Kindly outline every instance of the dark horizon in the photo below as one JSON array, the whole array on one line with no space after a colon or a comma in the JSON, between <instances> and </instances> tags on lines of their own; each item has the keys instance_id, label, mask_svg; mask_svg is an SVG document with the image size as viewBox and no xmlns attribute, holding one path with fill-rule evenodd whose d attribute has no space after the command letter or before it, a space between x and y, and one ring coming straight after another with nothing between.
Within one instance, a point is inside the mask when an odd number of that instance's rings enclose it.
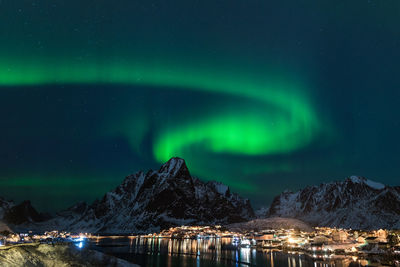
<instances>
[{"instance_id":1,"label":"dark horizon","mask_svg":"<svg viewBox=\"0 0 400 267\"><path fill-rule=\"evenodd\" d=\"M83 198L82 200L78 199L74 202L71 203L66 206L60 208L60 207L48 210L42 210L35 205L35 194L32 201L31 199L25 198L20 199L17 201L11 198L5 198L4 196L0 196L0 198L4 198L9 201L14 201L17 205L23 202L29 201L38 212L54 214L55 213L72 207L77 204L81 202L85 202L89 205L96 200L100 200L106 193L114 189L120 185L127 176L140 172L146 173L150 171L155 171L160 169L166 162L156 168L144 169L137 170L137 171L125 176L121 179L120 183L113 187L108 189L103 193L93 199L89 199L87 200ZM273 198L278 196L285 191L290 190L288 191L296 192L297 190L301 190L309 186L315 186L320 185L325 183L338 182L342 182L348 179L351 180L353 176L347 176L342 179L337 179L329 181L324 181L318 184L308 184L298 188L292 190L288 188L276 194ZM254 205L253 200L249 199L253 209L255 211L261 208L269 208L271 201L267 204L263 205L263 204ZM210 181L214 181L219 182L221 181L211 179L207 180L192 175L192 176L201 180L205 182ZM230 188L231 192L240 194L231 187ZM400 186L397 184L389 185L385 184L387 186ZM368 177L358 176L369 180ZM172 157L175 158L180 158L178 157ZM190 167L189 170L190 173Z\"/></svg>"}]
</instances>

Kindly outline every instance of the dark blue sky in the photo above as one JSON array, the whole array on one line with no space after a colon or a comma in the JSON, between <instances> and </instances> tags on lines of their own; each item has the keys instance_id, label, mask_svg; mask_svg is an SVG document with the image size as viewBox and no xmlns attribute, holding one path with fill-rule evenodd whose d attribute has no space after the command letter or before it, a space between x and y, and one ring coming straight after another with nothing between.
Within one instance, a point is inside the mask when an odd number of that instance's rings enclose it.
<instances>
[{"instance_id":1,"label":"dark blue sky","mask_svg":"<svg viewBox=\"0 0 400 267\"><path fill-rule=\"evenodd\" d=\"M295 190L308 185L342 179L351 175L360 175L385 184L396 185L398 180L400 121L400 77L397 73L400 68L400 31L399 24L400 5L398 1L211 1L177 1L173 4L163 1L54 1L50 4L35 0L0 1L0 119L2 127L0 134L0 195L18 201L30 198L40 210L53 210L67 207L80 200L91 201L119 184L126 175L140 170L155 169L170 156L184 156L193 175L205 180L219 180L231 186L233 190L251 199L255 206L268 205L273 197L286 189Z\"/></svg>"}]
</instances>

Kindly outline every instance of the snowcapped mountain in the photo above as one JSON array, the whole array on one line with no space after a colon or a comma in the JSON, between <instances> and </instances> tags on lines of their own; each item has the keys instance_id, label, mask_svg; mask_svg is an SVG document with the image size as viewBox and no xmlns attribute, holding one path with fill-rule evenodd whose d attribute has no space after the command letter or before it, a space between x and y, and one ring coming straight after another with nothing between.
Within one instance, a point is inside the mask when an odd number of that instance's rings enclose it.
<instances>
[{"instance_id":1,"label":"snowcapped mountain","mask_svg":"<svg viewBox=\"0 0 400 267\"><path fill-rule=\"evenodd\" d=\"M317 226L327 226L360 229L372 229L383 228L400 229L400 186L392 187L368 180L362 177L353 176L343 181L328 183L315 186L309 186L295 193L287 191L276 197L266 215L271 218L272 216L297 218Z\"/></svg>"},{"instance_id":2,"label":"snowcapped mountain","mask_svg":"<svg viewBox=\"0 0 400 267\"><path fill-rule=\"evenodd\" d=\"M50 229L66 230L80 232L127 233L145 233L155 231L173 226L186 224L225 224L246 221L255 216L249 201L240 197L236 194L230 192L229 187L217 182L204 182L192 177L183 159L177 158L172 158L157 171L140 172L127 176L123 182L116 189L105 194L102 199L96 200L93 204L79 203L69 209L59 213L57 217L42 223L36 224L34 228L39 230ZM29 227L34 227L31 223Z\"/></svg>"}]
</instances>

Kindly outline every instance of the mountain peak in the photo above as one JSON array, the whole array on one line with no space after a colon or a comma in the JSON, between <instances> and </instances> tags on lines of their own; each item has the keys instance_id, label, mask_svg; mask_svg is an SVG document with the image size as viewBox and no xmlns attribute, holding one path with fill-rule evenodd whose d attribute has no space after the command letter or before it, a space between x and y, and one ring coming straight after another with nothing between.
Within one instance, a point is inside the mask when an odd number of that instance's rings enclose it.
<instances>
[{"instance_id":1,"label":"mountain peak","mask_svg":"<svg viewBox=\"0 0 400 267\"><path fill-rule=\"evenodd\" d=\"M380 190L385 188L385 185L377 182L372 181L363 177L357 176L352 176L346 180L353 182L352 183L364 184L368 186L373 189Z\"/></svg>"},{"instance_id":2,"label":"mountain peak","mask_svg":"<svg viewBox=\"0 0 400 267\"><path fill-rule=\"evenodd\" d=\"M386 186L363 177L355 176L351 176L343 181L337 182L326 183L316 186L310 186L293 193L283 193L275 198L267 214L269 216L277 216L284 217L299 218L314 225L358 229L374 229L385 228L396 229L400 227L398 219L400 214L400 190L396 187Z\"/></svg>"},{"instance_id":3,"label":"mountain peak","mask_svg":"<svg viewBox=\"0 0 400 267\"><path fill-rule=\"evenodd\" d=\"M35 224L29 224L29 229L52 229L55 225L61 230L76 232L109 233L144 233L155 232L179 225L206 225L236 223L246 221L255 216L249 201L230 191L229 187L217 182L204 182L191 176L184 160L174 157L167 162L157 171L139 172L127 177L122 184L112 191L106 193L103 197L89 205L85 203L79 203L71 208L61 212L55 217L46 222ZM18 220L18 222L29 222L34 220Z\"/></svg>"},{"instance_id":4,"label":"mountain peak","mask_svg":"<svg viewBox=\"0 0 400 267\"><path fill-rule=\"evenodd\" d=\"M159 171L159 173L166 173L173 177L185 177L183 178L191 177L190 173L187 167L184 159L177 157L172 157L172 158L162 165Z\"/></svg>"}]
</instances>

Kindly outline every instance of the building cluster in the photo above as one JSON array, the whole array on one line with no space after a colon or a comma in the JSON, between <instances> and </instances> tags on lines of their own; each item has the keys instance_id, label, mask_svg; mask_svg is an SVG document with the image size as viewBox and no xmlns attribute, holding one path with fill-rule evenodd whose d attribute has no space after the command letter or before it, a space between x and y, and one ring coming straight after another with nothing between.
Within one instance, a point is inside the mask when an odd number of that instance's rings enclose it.
<instances>
[{"instance_id":1,"label":"building cluster","mask_svg":"<svg viewBox=\"0 0 400 267\"><path fill-rule=\"evenodd\" d=\"M400 256L400 230L386 230L382 229L378 230L364 231L348 229L341 229L325 227L317 227L311 232L305 232L298 229L275 229L231 231L221 226L216 225L214 226L188 226L172 227L159 233L155 233L139 237L146 238L192 239L199 239L220 238L224 239L224 244L229 240L229 244L232 248L239 247L250 247L272 249L278 249L292 251L303 251L308 252L313 255L330 255L334 254L345 255L374 254L392 254ZM72 234L67 232L51 231L40 234L36 234L31 232L25 233L18 233L4 232L0 233L0 246L7 246L28 243L47 243L70 242L81 242L87 238L92 238L91 234L86 233L82 234Z\"/></svg>"},{"instance_id":2,"label":"building cluster","mask_svg":"<svg viewBox=\"0 0 400 267\"><path fill-rule=\"evenodd\" d=\"M242 247L249 247L272 248L288 250L300 250L309 252L313 254L347 254L356 255L362 253L367 253L382 254L387 253L400 254L400 231L382 229L378 230L364 231L348 229L341 229L325 227L316 227L313 232L304 232L297 229L280 229L276 230L266 229L266 230L234 232L229 231L220 226L182 226L180 227L173 227L169 229L142 237L161 238L184 239L219 238L232 238L232 245Z\"/></svg>"},{"instance_id":3,"label":"building cluster","mask_svg":"<svg viewBox=\"0 0 400 267\"><path fill-rule=\"evenodd\" d=\"M303 232L295 229L285 230L269 230L262 232L247 233L247 235L254 239L259 246L267 248L297 249L309 251L313 253L319 253L330 254L328 253L343 254L374 253L399 253L400 247L399 239L400 235L399 231L378 230L366 231L360 231L348 229L340 229L325 227L321 227L312 232Z\"/></svg>"},{"instance_id":4,"label":"building cluster","mask_svg":"<svg viewBox=\"0 0 400 267\"><path fill-rule=\"evenodd\" d=\"M9 246L21 244L34 243L52 243L52 244L60 242L74 242L91 237L91 235L87 233L73 234L66 232L61 232L54 230L56 231L51 231L40 234L32 233L32 231L25 233L20 233L4 232L0 233L0 246Z\"/></svg>"},{"instance_id":5,"label":"building cluster","mask_svg":"<svg viewBox=\"0 0 400 267\"><path fill-rule=\"evenodd\" d=\"M236 234L223 229L220 225L213 226L188 226L172 227L166 230L164 230L159 233L155 233L147 235L141 237L158 237L163 238L186 239L208 238L213 237L231 237Z\"/></svg>"}]
</instances>

